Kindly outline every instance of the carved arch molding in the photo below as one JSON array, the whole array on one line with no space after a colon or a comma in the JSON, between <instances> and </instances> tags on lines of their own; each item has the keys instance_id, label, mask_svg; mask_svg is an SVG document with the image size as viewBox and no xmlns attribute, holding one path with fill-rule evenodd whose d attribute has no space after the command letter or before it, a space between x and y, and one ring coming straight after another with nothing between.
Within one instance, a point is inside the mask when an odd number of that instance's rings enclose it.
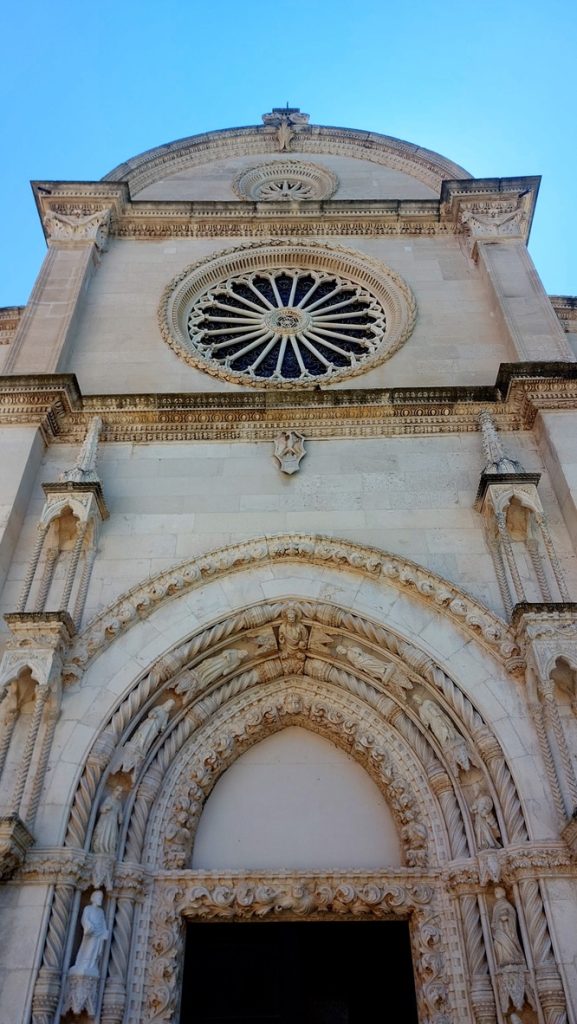
<instances>
[{"instance_id":1,"label":"carved arch molding","mask_svg":"<svg viewBox=\"0 0 577 1024\"><path fill-rule=\"evenodd\" d=\"M44 858L31 856L24 871L40 873L54 885L44 951L33 1000L33 1024L53 1024L62 1018L69 969L76 954L79 916L92 888L103 889L109 936L102 959L94 1015L111 1024L176 1023L186 919L332 916L405 917L410 924L420 1024L480 1021L562 1024L567 1018L563 985L555 962L540 882L544 870L559 867L559 851L531 841L513 775L491 728L457 682L418 647L384 626L324 602L277 601L250 606L185 639L138 678L103 724L90 751L72 800L63 848ZM289 725L301 725L330 739L361 763L385 795L397 824L405 863L374 872L286 873L272 875L207 873L189 869L196 829L205 802L222 773L251 745ZM506 917L515 954L508 957L498 931ZM102 821L112 807L116 822L105 830Z\"/></svg>"}]
</instances>

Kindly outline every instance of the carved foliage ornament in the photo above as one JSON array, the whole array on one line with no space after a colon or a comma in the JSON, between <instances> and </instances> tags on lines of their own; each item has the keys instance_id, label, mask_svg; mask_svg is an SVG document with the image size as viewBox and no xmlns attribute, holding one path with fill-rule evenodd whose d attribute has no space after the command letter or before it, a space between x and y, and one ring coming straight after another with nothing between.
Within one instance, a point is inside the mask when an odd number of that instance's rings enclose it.
<instances>
[{"instance_id":1,"label":"carved foliage ornament","mask_svg":"<svg viewBox=\"0 0 577 1024\"><path fill-rule=\"evenodd\" d=\"M257 201L322 200L330 198L338 187L338 179L329 169L316 164L294 160L278 161L260 164L239 174L235 179L232 186L239 199Z\"/></svg>"},{"instance_id":2,"label":"carved foliage ornament","mask_svg":"<svg viewBox=\"0 0 577 1024\"><path fill-rule=\"evenodd\" d=\"M308 387L362 373L390 357L411 334L416 314L415 300L405 282L379 262L351 249L321 244L278 239L229 250L188 268L166 288L158 316L163 337L182 359L200 369L233 382L254 385L273 384L283 387Z\"/></svg>"}]
</instances>

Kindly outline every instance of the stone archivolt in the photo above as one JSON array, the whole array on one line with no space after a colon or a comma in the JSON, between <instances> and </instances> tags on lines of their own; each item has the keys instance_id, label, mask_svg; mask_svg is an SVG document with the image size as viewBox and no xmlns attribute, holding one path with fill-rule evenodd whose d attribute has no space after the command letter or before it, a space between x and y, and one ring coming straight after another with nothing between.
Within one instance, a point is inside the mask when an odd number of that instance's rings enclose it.
<instances>
[{"instance_id":1,"label":"stone archivolt","mask_svg":"<svg viewBox=\"0 0 577 1024\"><path fill-rule=\"evenodd\" d=\"M74 890L103 884L107 891L106 912L112 931L101 1017L108 1022L173 1021L178 999L183 918L349 915L410 918L420 1019L437 1023L496 1020L492 979L501 996L513 990L524 1020L528 1005L517 981L542 1006L547 1024L566 1021L562 986L552 955L539 878L550 871L570 870L566 847L530 843L514 781L500 747L479 712L455 682L420 649L385 627L327 604L281 601L249 608L204 630L161 657L118 705L94 741L75 795L64 848L48 856L35 853L28 870L54 871L55 889L43 963L36 989L34 1024L53 1020L46 1011L57 1004L69 932L74 926ZM320 876L293 874L220 876L187 870L201 809L220 775L246 748L289 724L301 724L330 738L364 765L388 799L399 829L406 867L385 868L379 873ZM522 925L517 941L524 961L510 966L496 960L488 920L500 916L504 898L493 886L506 884L506 899ZM106 801L122 819L107 874L91 846ZM139 764L123 772L123 750L157 707L166 709L166 725L154 734ZM418 711L425 700L469 753L457 761L443 745L441 734ZM487 850L474 821L482 794L496 820L493 849ZM143 965L144 973L128 974L131 955ZM76 877L65 866L71 853L78 857ZM302 665L301 674L291 674L296 651Z\"/></svg>"},{"instance_id":2,"label":"stone archivolt","mask_svg":"<svg viewBox=\"0 0 577 1024\"><path fill-rule=\"evenodd\" d=\"M71 647L65 670L65 678L77 678L91 660L135 623L147 617L161 603L229 573L240 569L280 562L304 562L309 564L339 567L410 593L448 616L470 636L478 640L504 663L517 667L521 652L514 633L504 621L449 582L422 567L399 556L385 553L378 549L317 535L310 536L290 534L264 537L259 540L231 546L183 563L154 577L123 595L120 599L90 622Z\"/></svg>"}]
</instances>

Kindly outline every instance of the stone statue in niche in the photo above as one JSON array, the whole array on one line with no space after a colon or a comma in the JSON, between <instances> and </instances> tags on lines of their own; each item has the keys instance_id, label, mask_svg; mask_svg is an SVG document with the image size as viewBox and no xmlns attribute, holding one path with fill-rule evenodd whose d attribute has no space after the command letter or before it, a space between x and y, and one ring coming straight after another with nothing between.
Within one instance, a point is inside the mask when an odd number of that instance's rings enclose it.
<instances>
[{"instance_id":1,"label":"stone statue in niche","mask_svg":"<svg viewBox=\"0 0 577 1024\"><path fill-rule=\"evenodd\" d=\"M356 646L351 647L337 646L336 653L344 657L357 669L370 675L395 691L402 699L406 699L406 691L412 690L413 685L406 675L392 662L385 662Z\"/></svg>"},{"instance_id":2,"label":"stone statue in niche","mask_svg":"<svg viewBox=\"0 0 577 1024\"><path fill-rule=\"evenodd\" d=\"M288 431L283 431L275 437L274 446L274 455L278 462L282 472L288 475L296 473L299 469L301 460L306 454L304 437L296 431L292 430Z\"/></svg>"},{"instance_id":3,"label":"stone statue in niche","mask_svg":"<svg viewBox=\"0 0 577 1024\"><path fill-rule=\"evenodd\" d=\"M308 643L309 630L302 622L302 612L295 604L289 604L283 609L278 635L281 663L286 674L302 672L304 665Z\"/></svg>"},{"instance_id":4,"label":"stone statue in niche","mask_svg":"<svg viewBox=\"0 0 577 1024\"><path fill-rule=\"evenodd\" d=\"M217 656L206 659L194 668L189 670L183 674L174 687L176 693L186 693L209 686L220 678L239 668L248 655L246 650L234 648L220 652Z\"/></svg>"},{"instance_id":5,"label":"stone statue in niche","mask_svg":"<svg viewBox=\"0 0 577 1024\"><path fill-rule=\"evenodd\" d=\"M412 700L423 725L431 731L439 743L454 771L458 772L460 768L467 772L472 766L471 757L466 742L457 731L448 717L434 701L416 694Z\"/></svg>"},{"instance_id":6,"label":"stone statue in niche","mask_svg":"<svg viewBox=\"0 0 577 1024\"><path fill-rule=\"evenodd\" d=\"M122 797L123 792L122 787L118 786L102 802L93 835L92 846L93 851L100 855L115 855L117 847L119 832L123 812Z\"/></svg>"},{"instance_id":7,"label":"stone statue in niche","mask_svg":"<svg viewBox=\"0 0 577 1024\"><path fill-rule=\"evenodd\" d=\"M172 698L152 709L146 718L137 729L132 737L123 747L122 754L121 771L131 772L135 775L155 740L166 728L170 715L175 703Z\"/></svg>"},{"instance_id":8,"label":"stone statue in niche","mask_svg":"<svg viewBox=\"0 0 577 1024\"><path fill-rule=\"evenodd\" d=\"M477 846L479 850L498 848L501 844L499 827L494 812L493 802L490 795L480 792L471 806L471 812L473 816L473 824Z\"/></svg>"},{"instance_id":9,"label":"stone statue in niche","mask_svg":"<svg viewBox=\"0 0 577 1024\"><path fill-rule=\"evenodd\" d=\"M100 963L103 948L109 934L103 909L103 891L97 890L91 894L90 902L84 909L81 920L83 935L74 965L69 969L63 1012L70 1010L76 1015L84 1011L93 1016L96 1014Z\"/></svg>"},{"instance_id":10,"label":"stone statue in niche","mask_svg":"<svg viewBox=\"0 0 577 1024\"><path fill-rule=\"evenodd\" d=\"M517 915L515 909L507 899L505 890L498 886L495 890L496 899L491 918L491 928L496 961L498 970L497 983L502 1014L507 1014L510 1002L515 1010L521 1011L527 1001L534 1007L533 995L528 981L526 960L518 937L517 926ZM511 1024L520 1024L519 1018L512 1012L510 1019Z\"/></svg>"}]
</instances>

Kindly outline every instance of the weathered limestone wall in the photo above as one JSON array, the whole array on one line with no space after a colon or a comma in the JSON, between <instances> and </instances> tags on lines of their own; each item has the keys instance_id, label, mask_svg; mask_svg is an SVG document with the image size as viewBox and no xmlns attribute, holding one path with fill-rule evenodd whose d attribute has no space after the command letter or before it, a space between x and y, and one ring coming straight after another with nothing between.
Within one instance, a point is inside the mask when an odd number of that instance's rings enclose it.
<instances>
[{"instance_id":1,"label":"weathered limestone wall","mask_svg":"<svg viewBox=\"0 0 577 1024\"><path fill-rule=\"evenodd\" d=\"M232 183L238 173L261 163L296 161L312 162L330 169L338 178L338 187L332 198L336 200L358 199L360 195L366 199L426 199L438 197L438 192L407 174L367 160L324 154L320 157L292 151L288 153L266 153L224 158L178 172L147 186L136 194L139 201L164 200L178 201L187 200L208 201L212 200L233 201L239 198L232 188Z\"/></svg>"},{"instance_id":2,"label":"weathered limestone wall","mask_svg":"<svg viewBox=\"0 0 577 1024\"><path fill-rule=\"evenodd\" d=\"M566 525L572 540L575 550L577 550L577 412L568 409L540 413L537 423L537 433L541 444L544 460L550 474Z\"/></svg>"},{"instance_id":3,"label":"weathered limestone wall","mask_svg":"<svg viewBox=\"0 0 577 1024\"><path fill-rule=\"evenodd\" d=\"M31 491L34 484L44 449L44 445L38 431L33 427L4 426L0 428L0 446L2 453L0 480L0 591L4 583L27 509Z\"/></svg>"},{"instance_id":4,"label":"weathered limestone wall","mask_svg":"<svg viewBox=\"0 0 577 1024\"><path fill-rule=\"evenodd\" d=\"M502 614L503 610L492 561L486 545L481 515L472 509L483 462L479 434L323 441L311 442L298 474L290 478L279 471L270 443L223 443L101 444L98 466L111 517L103 524L86 605L85 620L101 610L131 586L187 558L233 543L271 533L295 532L327 534L384 549L405 556L442 575ZM60 472L73 464L77 449L54 444L45 455L2 598L2 611L13 610L19 594L44 497L40 482L57 479ZM577 595L577 569L574 551L546 472L538 487L559 556L564 563L571 591ZM515 433L503 439L529 472L542 470L541 458L531 435Z\"/></svg>"},{"instance_id":5,"label":"weathered limestone wall","mask_svg":"<svg viewBox=\"0 0 577 1024\"><path fill-rule=\"evenodd\" d=\"M84 295L70 354L60 369L76 373L83 393L199 391L235 391L241 388L191 368L177 357L162 339L156 315L163 290L175 275L192 263L227 248L225 241L176 239L165 242L110 239L109 248ZM414 291L418 307L417 323L409 340L390 360L361 377L342 382L341 387L361 387L493 384L500 363L514 358L505 326L495 310L491 289L455 237L417 238L407 237L385 239L347 238L325 240L330 244L343 244L375 257L400 274ZM230 240L229 248L250 242L246 239Z\"/></svg>"}]
</instances>

